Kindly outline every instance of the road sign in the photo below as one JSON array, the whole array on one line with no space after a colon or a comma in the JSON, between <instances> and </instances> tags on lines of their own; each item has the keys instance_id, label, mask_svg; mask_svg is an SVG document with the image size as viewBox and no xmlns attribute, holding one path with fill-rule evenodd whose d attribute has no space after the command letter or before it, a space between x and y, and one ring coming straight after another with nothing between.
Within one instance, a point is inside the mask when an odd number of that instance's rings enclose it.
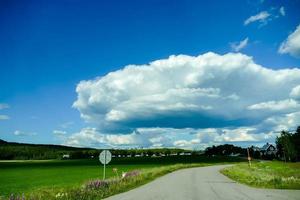
<instances>
[{"instance_id":1,"label":"road sign","mask_svg":"<svg viewBox=\"0 0 300 200\"><path fill-rule=\"evenodd\" d=\"M111 161L112 155L110 151L108 150L103 150L99 155L99 161L103 164L107 164Z\"/></svg>"},{"instance_id":2,"label":"road sign","mask_svg":"<svg viewBox=\"0 0 300 200\"><path fill-rule=\"evenodd\" d=\"M104 166L103 171L104 169L103 174L103 181L105 178L105 174L106 164L108 164L111 160L112 156L110 151L108 150L103 150L99 155L99 160Z\"/></svg>"}]
</instances>

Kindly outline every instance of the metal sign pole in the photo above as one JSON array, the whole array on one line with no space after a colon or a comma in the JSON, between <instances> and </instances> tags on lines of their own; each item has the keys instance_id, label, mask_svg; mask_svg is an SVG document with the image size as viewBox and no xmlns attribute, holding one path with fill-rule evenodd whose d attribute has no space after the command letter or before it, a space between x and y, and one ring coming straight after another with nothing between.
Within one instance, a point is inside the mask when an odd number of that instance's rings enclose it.
<instances>
[{"instance_id":1,"label":"metal sign pole","mask_svg":"<svg viewBox=\"0 0 300 200\"><path fill-rule=\"evenodd\" d=\"M111 160L112 156L110 151L108 150L103 150L99 155L99 160L103 165L103 181L106 177L106 166Z\"/></svg>"},{"instance_id":2,"label":"metal sign pole","mask_svg":"<svg viewBox=\"0 0 300 200\"><path fill-rule=\"evenodd\" d=\"M105 151L104 158L105 162L104 163L104 167L103 180L105 180L105 174L106 170L105 172L106 168L106 153Z\"/></svg>"}]
</instances>

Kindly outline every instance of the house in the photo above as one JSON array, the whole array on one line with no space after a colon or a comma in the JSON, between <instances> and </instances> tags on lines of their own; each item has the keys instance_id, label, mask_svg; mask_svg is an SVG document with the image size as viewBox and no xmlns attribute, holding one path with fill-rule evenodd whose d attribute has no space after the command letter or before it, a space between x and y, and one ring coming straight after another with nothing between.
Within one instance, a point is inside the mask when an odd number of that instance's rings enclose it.
<instances>
[{"instance_id":1,"label":"house","mask_svg":"<svg viewBox=\"0 0 300 200\"><path fill-rule=\"evenodd\" d=\"M232 153L228 155L231 157L237 157L243 155L239 153L234 154L232 151Z\"/></svg>"},{"instance_id":2,"label":"house","mask_svg":"<svg viewBox=\"0 0 300 200\"><path fill-rule=\"evenodd\" d=\"M261 148L260 147L260 152L262 156L265 156L276 155L277 151L276 147L274 145L267 143Z\"/></svg>"},{"instance_id":3,"label":"house","mask_svg":"<svg viewBox=\"0 0 300 200\"><path fill-rule=\"evenodd\" d=\"M259 147L252 146L249 148L251 157L261 159L261 158L266 159L272 159L276 157L277 151L276 146L272 144L266 143L263 147L259 148Z\"/></svg>"},{"instance_id":4,"label":"house","mask_svg":"<svg viewBox=\"0 0 300 200\"><path fill-rule=\"evenodd\" d=\"M70 155L69 154L65 154L61 157L64 159L69 159L70 157Z\"/></svg>"},{"instance_id":5,"label":"house","mask_svg":"<svg viewBox=\"0 0 300 200\"><path fill-rule=\"evenodd\" d=\"M181 152L183 153L179 153L179 155L191 155L191 153L189 152Z\"/></svg>"}]
</instances>

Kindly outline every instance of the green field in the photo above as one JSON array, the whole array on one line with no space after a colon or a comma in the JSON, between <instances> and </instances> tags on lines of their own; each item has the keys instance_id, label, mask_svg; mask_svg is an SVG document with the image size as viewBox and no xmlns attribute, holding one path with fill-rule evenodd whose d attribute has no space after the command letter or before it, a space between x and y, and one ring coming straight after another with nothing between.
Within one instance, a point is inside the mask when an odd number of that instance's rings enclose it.
<instances>
[{"instance_id":1,"label":"green field","mask_svg":"<svg viewBox=\"0 0 300 200\"><path fill-rule=\"evenodd\" d=\"M2 168L3 163L0 164L1 166L0 175L1 179L1 183L0 187L1 195L7 195L13 193L18 193L29 192L34 189L46 187L67 187L79 185L90 179L102 178L103 174L103 168L99 164L89 160L78 160L76 161L36 161L20 163L9 163L11 167L7 167ZM151 168L159 165L108 165L107 168L106 174L108 178L114 175L112 171L112 167L117 167L120 172L124 171L126 172L130 170L136 169L140 169Z\"/></svg>"},{"instance_id":2,"label":"green field","mask_svg":"<svg viewBox=\"0 0 300 200\"><path fill-rule=\"evenodd\" d=\"M38 161L14 161L0 162L0 178L1 176L0 193L3 197L13 193L16 194L29 193L36 190L45 188L48 189L54 188L59 189L80 186L89 180L93 179L102 178L103 169L98 160L96 159L92 160L85 159L87 160L60 160ZM107 177L115 176L111 168L117 168L120 174L122 171L126 172L135 169L151 169L156 167L172 165L178 163L195 163L212 164L237 161L237 158L221 157L208 158L203 156L173 156L175 157L153 158L120 158L116 159L107 166Z\"/></svg>"},{"instance_id":3,"label":"green field","mask_svg":"<svg viewBox=\"0 0 300 200\"><path fill-rule=\"evenodd\" d=\"M266 161L264 162L253 162L251 168L245 163L234 165L234 166L223 169L222 172L224 174L240 183L244 183L251 186L265 188L288 189L300 189L300 162L294 163L287 163L276 161Z\"/></svg>"}]
</instances>

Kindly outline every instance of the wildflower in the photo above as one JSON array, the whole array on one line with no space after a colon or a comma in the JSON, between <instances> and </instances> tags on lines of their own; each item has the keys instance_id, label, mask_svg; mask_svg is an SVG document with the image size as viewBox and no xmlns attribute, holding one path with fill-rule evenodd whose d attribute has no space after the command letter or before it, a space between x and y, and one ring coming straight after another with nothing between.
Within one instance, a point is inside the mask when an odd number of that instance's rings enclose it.
<instances>
[{"instance_id":1,"label":"wildflower","mask_svg":"<svg viewBox=\"0 0 300 200\"><path fill-rule=\"evenodd\" d=\"M122 171L122 179L125 178L126 174L127 173Z\"/></svg>"},{"instance_id":2,"label":"wildflower","mask_svg":"<svg viewBox=\"0 0 300 200\"><path fill-rule=\"evenodd\" d=\"M63 198L65 196L67 196L67 193L57 193L55 196L56 199Z\"/></svg>"},{"instance_id":3,"label":"wildflower","mask_svg":"<svg viewBox=\"0 0 300 200\"><path fill-rule=\"evenodd\" d=\"M86 184L86 188L91 189L97 189L104 188L109 186L109 182L105 180L93 180L95 181L91 181Z\"/></svg>"}]
</instances>

